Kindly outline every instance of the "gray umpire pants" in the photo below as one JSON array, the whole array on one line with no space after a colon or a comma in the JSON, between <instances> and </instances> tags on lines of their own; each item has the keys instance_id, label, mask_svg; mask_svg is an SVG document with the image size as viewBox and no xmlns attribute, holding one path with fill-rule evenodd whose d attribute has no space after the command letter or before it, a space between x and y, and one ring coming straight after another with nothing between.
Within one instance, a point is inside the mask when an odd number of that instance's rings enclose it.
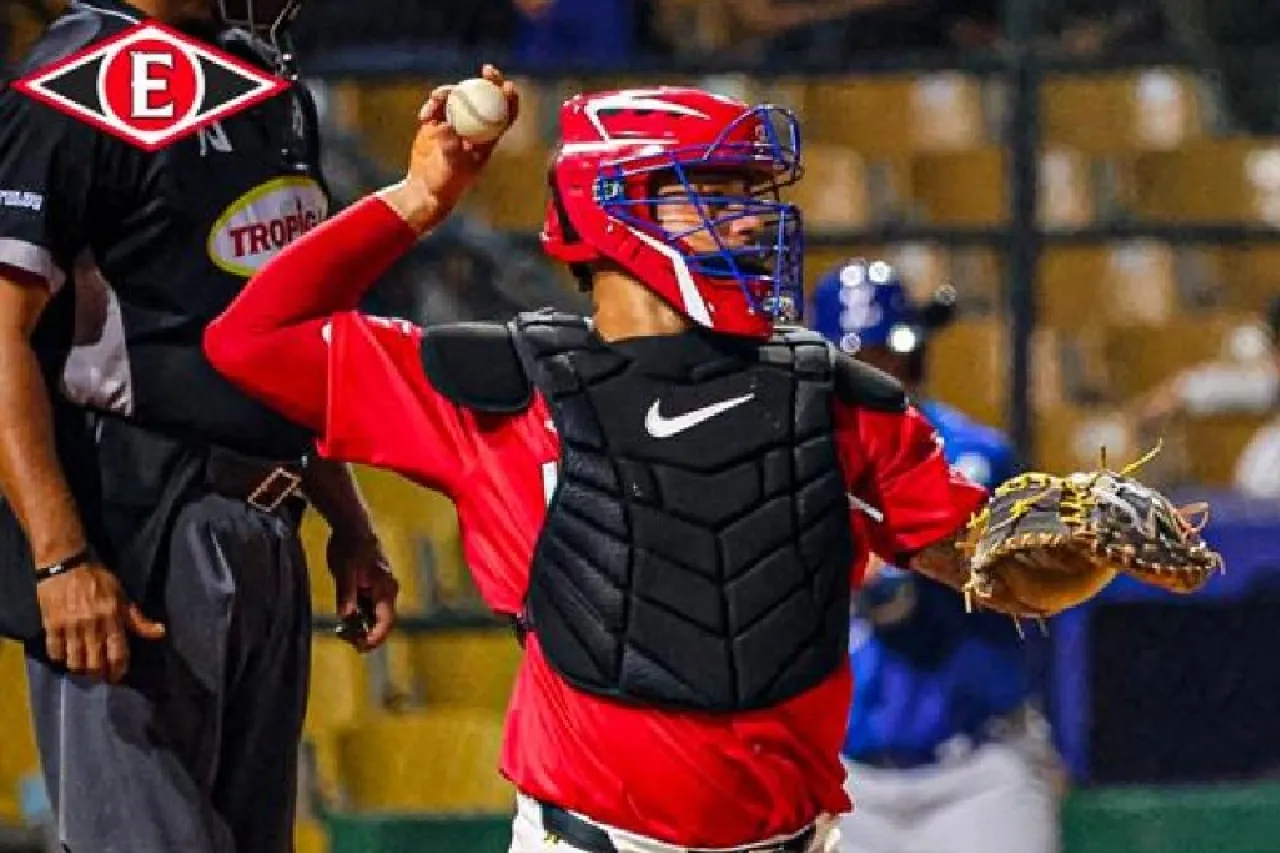
<instances>
[{"instance_id":1,"label":"gray umpire pants","mask_svg":"<svg viewBox=\"0 0 1280 853\"><path fill-rule=\"evenodd\" d=\"M27 662L38 747L63 849L69 853L287 853L292 852L298 753L308 689L310 636L309 586L295 519L263 513L235 500L209 495L179 509L167 550L167 582L163 592L167 637L155 643L133 639L130 670L123 684L109 685L66 675L31 657Z\"/></svg>"}]
</instances>

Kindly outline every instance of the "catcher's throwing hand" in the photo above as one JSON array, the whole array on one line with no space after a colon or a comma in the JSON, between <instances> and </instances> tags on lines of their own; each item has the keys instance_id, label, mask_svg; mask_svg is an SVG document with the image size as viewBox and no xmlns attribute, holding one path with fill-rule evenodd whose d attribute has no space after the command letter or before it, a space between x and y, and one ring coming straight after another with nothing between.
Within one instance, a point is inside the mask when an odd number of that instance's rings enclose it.
<instances>
[{"instance_id":1,"label":"catcher's throwing hand","mask_svg":"<svg viewBox=\"0 0 1280 853\"><path fill-rule=\"evenodd\" d=\"M1161 493L1129 476L1146 458L1118 473L1104 469L1062 477L1035 472L1015 477L996 488L988 507L973 520L961 547L970 554L970 575L963 589L969 602L981 606L1017 602L1027 615L1053 615L1092 598L1120 573L1173 592L1190 593L1202 587L1214 573L1223 570L1223 560L1199 535L1208 516L1205 504L1178 509Z\"/></svg>"},{"instance_id":2,"label":"catcher's throwing hand","mask_svg":"<svg viewBox=\"0 0 1280 853\"><path fill-rule=\"evenodd\" d=\"M418 114L420 126L411 148L406 176L402 182L382 192L382 197L398 211L402 217L421 232L431 229L444 219L479 176L501 137L488 142L473 142L462 139L446 120L446 105L452 87L445 85L432 91ZM514 84L505 80L501 72L491 64L482 68L483 77L501 88L507 99L508 129L517 120L519 109L519 94Z\"/></svg>"}]
</instances>

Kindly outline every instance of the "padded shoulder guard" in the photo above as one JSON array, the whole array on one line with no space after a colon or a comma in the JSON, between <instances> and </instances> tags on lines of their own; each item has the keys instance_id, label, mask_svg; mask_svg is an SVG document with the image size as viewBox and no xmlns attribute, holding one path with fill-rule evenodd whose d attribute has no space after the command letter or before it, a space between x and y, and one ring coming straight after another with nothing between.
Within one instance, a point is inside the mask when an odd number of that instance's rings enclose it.
<instances>
[{"instance_id":1,"label":"padded shoulder guard","mask_svg":"<svg viewBox=\"0 0 1280 853\"><path fill-rule=\"evenodd\" d=\"M429 327L425 330L421 345L422 364L427 377L437 390L458 405L480 412L498 414L514 414L526 410L532 399L533 387L518 356L509 326L495 323L467 322Z\"/></svg>"},{"instance_id":2,"label":"padded shoulder guard","mask_svg":"<svg viewBox=\"0 0 1280 853\"><path fill-rule=\"evenodd\" d=\"M849 405L880 411L901 413L907 411L908 397L901 383L884 371L862 362L832 346L831 351L834 366L835 392L839 399Z\"/></svg>"}]
</instances>

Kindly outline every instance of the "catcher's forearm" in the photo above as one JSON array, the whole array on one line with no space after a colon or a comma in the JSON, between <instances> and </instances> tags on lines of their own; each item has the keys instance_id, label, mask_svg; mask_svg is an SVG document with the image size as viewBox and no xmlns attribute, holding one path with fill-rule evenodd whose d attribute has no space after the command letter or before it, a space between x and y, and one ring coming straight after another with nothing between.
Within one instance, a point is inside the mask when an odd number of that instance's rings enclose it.
<instances>
[{"instance_id":1,"label":"catcher's forearm","mask_svg":"<svg viewBox=\"0 0 1280 853\"><path fill-rule=\"evenodd\" d=\"M980 608L993 610L1017 617L1040 617L1043 612L1019 600L999 577L975 577L970 556L960 543L966 534L962 529L918 552L906 562L910 568L965 595L966 605L975 604Z\"/></svg>"},{"instance_id":2,"label":"catcher's forearm","mask_svg":"<svg viewBox=\"0 0 1280 853\"><path fill-rule=\"evenodd\" d=\"M956 532L916 553L908 562L909 568L958 591L962 591L969 578L970 573L968 556L957 546L962 533Z\"/></svg>"}]
</instances>

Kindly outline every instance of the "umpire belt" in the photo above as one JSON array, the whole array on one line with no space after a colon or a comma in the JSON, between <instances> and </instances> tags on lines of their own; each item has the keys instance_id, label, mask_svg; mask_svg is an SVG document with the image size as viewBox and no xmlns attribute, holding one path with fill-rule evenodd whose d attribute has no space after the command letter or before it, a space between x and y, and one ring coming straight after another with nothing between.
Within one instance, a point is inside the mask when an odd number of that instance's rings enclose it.
<instances>
[{"instance_id":1,"label":"umpire belt","mask_svg":"<svg viewBox=\"0 0 1280 853\"><path fill-rule=\"evenodd\" d=\"M545 831L576 850L586 853L618 853L618 848L605 828L587 821L564 809L539 801L535 801L541 813L542 826ZM672 852L689 853L804 853L809 847L817 831L817 824L811 824L799 833L785 840L711 850L699 848L686 848L670 845Z\"/></svg>"},{"instance_id":2,"label":"umpire belt","mask_svg":"<svg viewBox=\"0 0 1280 853\"><path fill-rule=\"evenodd\" d=\"M261 512L273 514L295 511L300 515L306 504L306 499L301 490L303 462L293 460L288 462L265 460L247 456L224 448L212 447L207 454L204 467L205 487L215 494L242 501Z\"/></svg>"}]
</instances>

